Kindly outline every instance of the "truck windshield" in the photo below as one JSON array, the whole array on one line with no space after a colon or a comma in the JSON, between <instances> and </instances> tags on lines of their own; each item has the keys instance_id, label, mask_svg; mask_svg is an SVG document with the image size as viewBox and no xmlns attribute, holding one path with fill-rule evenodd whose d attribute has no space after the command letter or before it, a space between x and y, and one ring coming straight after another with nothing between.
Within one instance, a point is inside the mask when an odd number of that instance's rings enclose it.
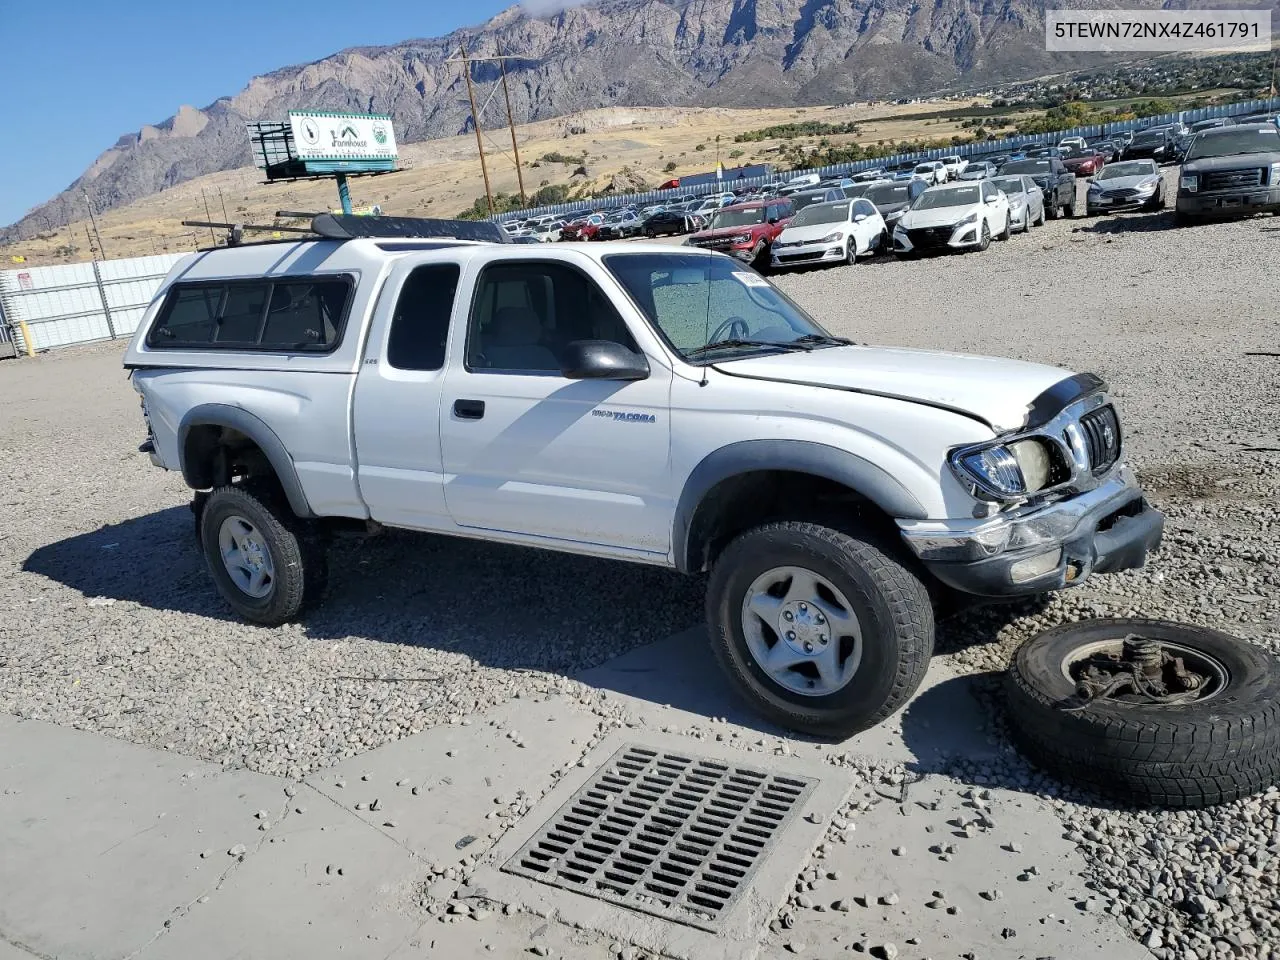
<instances>
[{"instance_id":1,"label":"truck windshield","mask_svg":"<svg viewBox=\"0 0 1280 960\"><path fill-rule=\"evenodd\" d=\"M711 230L756 225L764 223L765 208L761 207L752 209L727 209L721 210L714 214L710 226Z\"/></svg>"},{"instance_id":2,"label":"truck windshield","mask_svg":"<svg viewBox=\"0 0 1280 960\"><path fill-rule=\"evenodd\" d=\"M1247 128L1197 137L1186 157L1187 161L1213 157L1218 157L1265 153L1280 153L1280 130L1268 128Z\"/></svg>"},{"instance_id":3,"label":"truck windshield","mask_svg":"<svg viewBox=\"0 0 1280 960\"><path fill-rule=\"evenodd\" d=\"M767 353L845 343L829 336L815 321L763 277L727 256L672 252L607 255L602 262L669 345L693 363L707 363L752 353Z\"/></svg>"}]
</instances>

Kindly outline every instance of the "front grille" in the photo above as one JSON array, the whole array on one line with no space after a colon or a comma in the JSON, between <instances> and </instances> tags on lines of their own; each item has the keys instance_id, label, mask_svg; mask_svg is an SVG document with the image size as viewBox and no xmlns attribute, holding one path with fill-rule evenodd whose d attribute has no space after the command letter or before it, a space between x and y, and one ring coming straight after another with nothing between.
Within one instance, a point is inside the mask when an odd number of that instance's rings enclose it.
<instances>
[{"instance_id":1,"label":"front grille","mask_svg":"<svg viewBox=\"0 0 1280 960\"><path fill-rule=\"evenodd\" d=\"M1136 197L1140 194L1136 189L1128 188L1105 191L1101 194L1104 198L1113 199L1131 199Z\"/></svg>"},{"instance_id":2,"label":"front grille","mask_svg":"<svg viewBox=\"0 0 1280 960\"><path fill-rule=\"evenodd\" d=\"M1252 168L1250 169L1223 171L1210 171L1202 175L1202 188L1208 191L1260 186L1264 183L1264 176L1265 172L1263 168Z\"/></svg>"},{"instance_id":3,"label":"front grille","mask_svg":"<svg viewBox=\"0 0 1280 960\"><path fill-rule=\"evenodd\" d=\"M780 253L776 256L780 262L796 262L818 260L824 256L824 251L819 250L810 252L796 253Z\"/></svg>"},{"instance_id":4,"label":"front grille","mask_svg":"<svg viewBox=\"0 0 1280 960\"><path fill-rule=\"evenodd\" d=\"M953 224L948 226L912 229L907 230L908 238L914 248L923 249L942 247L948 245L955 228Z\"/></svg>"},{"instance_id":5,"label":"front grille","mask_svg":"<svg viewBox=\"0 0 1280 960\"><path fill-rule=\"evenodd\" d=\"M736 901L745 894L787 824L804 803L817 782L696 756L631 745L622 748L505 864L503 871L716 933Z\"/></svg>"},{"instance_id":6,"label":"front grille","mask_svg":"<svg viewBox=\"0 0 1280 960\"><path fill-rule=\"evenodd\" d=\"M1090 465L1095 473L1108 469L1119 459L1121 448L1121 433L1118 418L1113 407L1108 405L1088 413L1081 417L1080 424L1087 445Z\"/></svg>"},{"instance_id":7,"label":"front grille","mask_svg":"<svg viewBox=\"0 0 1280 960\"><path fill-rule=\"evenodd\" d=\"M696 239L692 241L693 245L703 248L718 250L732 248L732 242L731 238L712 238L710 239Z\"/></svg>"}]
</instances>

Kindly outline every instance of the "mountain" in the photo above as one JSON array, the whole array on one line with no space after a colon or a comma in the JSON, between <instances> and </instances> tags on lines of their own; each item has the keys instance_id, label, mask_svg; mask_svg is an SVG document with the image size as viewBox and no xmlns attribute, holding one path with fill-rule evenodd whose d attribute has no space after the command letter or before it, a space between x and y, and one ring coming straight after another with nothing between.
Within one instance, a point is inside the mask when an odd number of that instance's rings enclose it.
<instances>
[{"instance_id":1,"label":"mountain","mask_svg":"<svg viewBox=\"0 0 1280 960\"><path fill-rule=\"evenodd\" d=\"M170 119L121 137L69 188L0 233L2 243L83 218L85 192L98 210L122 205L203 174L251 164L245 120L283 119L289 109L331 109L389 113L403 142L455 135L471 129L465 87L458 65L447 62L464 44L474 57L502 52L520 57L508 66L513 111L518 122L548 118L600 106L776 106L836 103L871 97L912 95L987 82L1020 79L1084 65L1080 56L1051 55L1044 51L1044 7L1107 7L1110 0L602 0L536 16L515 5L479 27L458 30L444 38L413 40L385 47L355 47L310 64L287 67L252 79L242 92L200 109L184 106ZM500 78L496 62L474 64L477 99L483 103Z\"/></svg>"}]
</instances>

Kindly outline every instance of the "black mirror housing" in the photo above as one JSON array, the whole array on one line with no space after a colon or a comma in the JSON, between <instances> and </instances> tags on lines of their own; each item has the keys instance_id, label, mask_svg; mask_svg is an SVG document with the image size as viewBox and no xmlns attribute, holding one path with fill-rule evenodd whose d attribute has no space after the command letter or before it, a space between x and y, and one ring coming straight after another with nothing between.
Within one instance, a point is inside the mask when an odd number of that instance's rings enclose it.
<instances>
[{"instance_id":1,"label":"black mirror housing","mask_svg":"<svg viewBox=\"0 0 1280 960\"><path fill-rule=\"evenodd\" d=\"M650 367L645 356L613 341L599 340L577 340L569 343L562 352L561 363L561 373L566 379L581 380L595 379L633 381L647 379L650 374Z\"/></svg>"}]
</instances>

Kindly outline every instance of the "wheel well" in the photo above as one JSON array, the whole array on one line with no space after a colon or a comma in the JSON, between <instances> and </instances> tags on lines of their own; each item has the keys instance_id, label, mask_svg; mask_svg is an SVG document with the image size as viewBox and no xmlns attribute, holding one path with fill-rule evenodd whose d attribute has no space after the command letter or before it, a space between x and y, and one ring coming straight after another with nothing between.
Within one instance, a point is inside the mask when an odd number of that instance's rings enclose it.
<instances>
[{"instance_id":1,"label":"wheel well","mask_svg":"<svg viewBox=\"0 0 1280 960\"><path fill-rule=\"evenodd\" d=\"M719 482L701 499L690 523L687 540L688 571L696 572L706 571L728 543L746 530L777 520L802 520L846 528L854 524L863 529L873 528L897 535L897 529L892 519L870 500L850 487L833 480L799 471L779 470L761 470L735 475Z\"/></svg>"},{"instance_id":2,"label":"wheel well","mask_svg":"<svg viewBox=\"0 0 1280 960\"><path fill-rule=\"evenodd\" d=\"M210 424L191 426L186 435L182 459L183 473L188 485L197 490L226 485L237 479L269 480L279 486L279 480L267 456L254 440L234 428Z\"/></svg>"}]
</instances>

